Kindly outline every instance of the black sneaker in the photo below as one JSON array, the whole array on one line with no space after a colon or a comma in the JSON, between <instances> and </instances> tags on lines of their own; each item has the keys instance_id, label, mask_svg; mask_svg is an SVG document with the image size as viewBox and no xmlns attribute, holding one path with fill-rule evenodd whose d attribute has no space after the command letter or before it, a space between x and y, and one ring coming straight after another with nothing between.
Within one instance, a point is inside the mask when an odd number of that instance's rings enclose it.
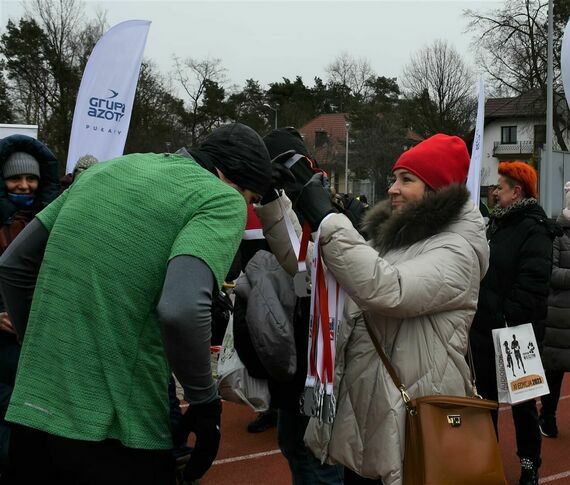
<instances>
[{"instance_id":1,"label":"black sneaker","mask_svg":"<svg viewBox=\"0 0 570 485\"><path fill-rule=\"evenodd\" d=\"M541 434L546 437L551 438L556 438L558 435L558 430L555 416L541 415L539 418L539 426Z\"/></svg>"},{"instance_id":2,"label":"black sneaker","mask_svg":"<svg viewBox=\"0 0 570 485\"><path fill-rule=\"evenodd\" d=\"M259 414L255 420L248 424L247 431L251 433L259 433L267 430L277 425L277 410L270 410Z\"/></svg>"},{"instance_id":3,"label":"black sneaker","mask_svg":"<svg viewBox=\"0 0 570 485\"><path fill-rule=\"evenodd\" d=\"M538 472L538 466L536 466L535 461L531 459L527 458L521 458L521 474L519 482L519 485L538 485L539 481Z\"/></svg>"}]
</instances>

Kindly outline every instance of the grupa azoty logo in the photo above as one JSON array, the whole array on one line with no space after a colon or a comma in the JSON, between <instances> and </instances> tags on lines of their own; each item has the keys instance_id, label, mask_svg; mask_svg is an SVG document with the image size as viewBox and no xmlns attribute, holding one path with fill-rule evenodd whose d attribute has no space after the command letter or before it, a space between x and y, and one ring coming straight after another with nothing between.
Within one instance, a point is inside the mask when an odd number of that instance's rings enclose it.
<instances>
[{"instance_id":1,"label":"grupa azoty logo","mask_svg":"<svg viewBox=\"0 0 570 485\"><path fill-rule=\"evenodd\" d=\"M89 105L87 115L91 117L111 121L121 121L125 113L125 103L116 100L119 94L117 91L110 89L111 95L106 97L98 97L94 96L89 99Z\"/></svg>"}]
</instances>

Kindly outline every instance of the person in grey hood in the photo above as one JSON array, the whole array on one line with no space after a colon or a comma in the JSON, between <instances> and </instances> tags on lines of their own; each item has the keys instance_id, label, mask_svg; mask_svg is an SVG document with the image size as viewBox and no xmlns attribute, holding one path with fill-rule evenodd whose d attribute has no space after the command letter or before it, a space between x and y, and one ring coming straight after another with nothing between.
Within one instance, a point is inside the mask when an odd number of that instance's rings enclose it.
<instances>
[{"instance_id":1,"label":"person in grey hood","mask_svg":"<svg viewBox=\"0 0 570 485\"><path fill-rule=\"evenodd\" d=\"M50 150L40 141L25 135L11 135L0 140L0 256L5 251L21 231L34 219L35 215L56 198L59 192L58 173L58 161ZM5 311L4 304L0 298L0 474L7 461L11 425L4 420L13 388L21 346L17 339L10 315Z\"/></svg>"}]
</instances>

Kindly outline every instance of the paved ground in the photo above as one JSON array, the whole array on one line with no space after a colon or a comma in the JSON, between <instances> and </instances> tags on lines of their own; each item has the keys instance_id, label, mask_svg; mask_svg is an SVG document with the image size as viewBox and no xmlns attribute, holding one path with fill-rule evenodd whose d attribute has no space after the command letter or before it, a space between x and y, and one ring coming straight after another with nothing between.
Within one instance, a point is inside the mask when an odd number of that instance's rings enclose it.
<instances>
[{"instance_id":1,"label":"paved ground","mask_svg":"<svg viewBox=\"0 0 570 485\"><path fill-rule=\"evenodd\" d=\"M286 461L279 452L277 446L275 428L260 434L249 434L246 430L246 424L255 418L255 413L247 407L224 402L224 409L222 429L222 445L216 461L208 473L201 481L201 485L214 485L222 483L230 483L234 485L291 485L291 480ZM540 483L550 483L554 485L570 485L570 378L567 373L558 412L559 439L543 438L543 462ZM510 409L506 407L501 409L500 420L500 442L506 474L509 484L517 485L519 476L519 463L515 454L514 431Z\"/></svg>"}]
</instances>

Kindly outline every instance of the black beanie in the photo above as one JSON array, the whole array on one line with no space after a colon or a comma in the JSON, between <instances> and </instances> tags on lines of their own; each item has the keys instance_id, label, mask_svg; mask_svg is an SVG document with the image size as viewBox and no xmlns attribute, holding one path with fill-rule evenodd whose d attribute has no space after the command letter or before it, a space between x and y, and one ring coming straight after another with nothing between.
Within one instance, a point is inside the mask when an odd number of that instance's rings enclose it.
<instances>
[{"instance_id":1,"label":"black beanie","mask_svg":"<svg viewBox=\"0 0 570 485\"><path fill-rule=\"evenodd\" d=\"M217 128L210 134L200 146L199 150L210 156L215 166L230 180L242 188L250 190L258 194L265 194L271 183L271 160L267 149L262 139L252 128L240 123L232 123Z\"/></svg>"},{"instance_id":2,"label":"black beanie","mask_svg":"<svg viewBox=\"0 0 570 485\"><path fill-rule=\"evenodd\" d=\"M310 156L300 133L294 127L287 127L273 130L267 135L263 139L272 159L280 154L289 150L294 150L298 154L306 156Z\"/></svg>"}]
</instances>

